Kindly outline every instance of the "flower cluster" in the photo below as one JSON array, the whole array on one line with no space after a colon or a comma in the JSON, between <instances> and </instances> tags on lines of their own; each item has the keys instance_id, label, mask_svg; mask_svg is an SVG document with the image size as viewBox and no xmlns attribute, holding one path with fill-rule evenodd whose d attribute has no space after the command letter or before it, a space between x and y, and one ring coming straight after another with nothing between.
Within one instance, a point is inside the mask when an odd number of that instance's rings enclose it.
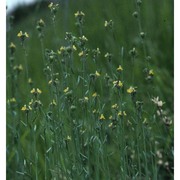
<instances>
[{"instance_id":1,"label":"flower cluster","mask_svg":"<svg viewBox=\"0 0 180 180\"><path fill-rule=\"evenodd\" d=\"M23 33L21 30L17 35L18 39L19 37L22 43L25 41L25 39L29 38L29 34L26 32Z\"/></svg>"},{"instance_id":2,"label":"flower cluster","mask_svg":"<svg viewBox=\"0 0 180 180\"><path fill-rule=\"evenodd\" d=\"M82 26L84 22L84 18L85 14L81 11L77 11L74 15L76 19L76 25L78 26Z\"/></svg>"}]
</instances>

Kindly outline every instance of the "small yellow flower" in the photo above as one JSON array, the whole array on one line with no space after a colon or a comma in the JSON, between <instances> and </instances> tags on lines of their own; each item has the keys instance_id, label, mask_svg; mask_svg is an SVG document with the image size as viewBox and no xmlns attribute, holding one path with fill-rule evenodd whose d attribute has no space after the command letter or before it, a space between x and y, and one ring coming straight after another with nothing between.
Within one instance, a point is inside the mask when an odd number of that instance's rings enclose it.
<instances>
[{"instance_id":1,"label":"small yellow flower","mask_svg":"<svg viewBox=\"0 0 180 180\"><path fill-rule=\"evenodd\" d=\"M92 95L92 97L97 97L98 95L95 91Z\"/></svg>"},{"instance_id":2,"label":"small yellow flower","mask_svg":"<svg viewBox=\"0 0 180 180\"><path fill-rule=\"evenodd\" d=\"M27 32L23 33L22 32L21 30L17 35L17 37L22 38L20 37L24 37L28 38L29 36Z\"/></svg>"},{"instance_id":3,"label":"small yellow flower","mask_svg":"<svg viewBox=\"0 0 180 180\"><path fill-rule=\"evenodd\" d=\"M17 47L15 45L12 41L9 46L9 48L14 49Z\"/></svg>"},{"instance_id":4,"label":"small yellow flower","mask_svg":"<svg viewBox=\"0 0 180 180\"><path fill-rule=\"evenodd\" d=\"M150 76L154 76L154 72L152 68L150 71L149 69L149 74Z\"/></svg>"},{"instance_id":5,"label":"small yellow flower","mask_svg":"<svg viewBox=\"0 0 180 180\"><path fill-rule=\"evenodd\" d=\"M35 93L36 92L34 87L30 92L31 93Z\"/></svg>"},{"instance_id":6,"label":"small yellow flower","mask_svg":"<svg viewBox=\"0 0 180 180\"><path fill-rule=\"evenodd\" d=\"M97 54L101 54L99 47L98 49L97 47L96 52Z\"/></svg>"},{"instance_id":7,"label":"small yellow flower","mask_svg":"<svg viewBox=\"0 0 180 180\"><path fill-rule=\"evenodd\" d=\"M53 98L53 101L49 104L52 106L57 106L57 104L55 100Z\"/></svg>"},{"instance_id":8,"label":"small yellow flower","mask_svg":"<svg viewBox=\"0 0 180 180\"><path fill-rule=\"evenodd\" d=\"M7 103L16 103L16 99L14 97L9 99L8 98Z\"/></svg>"},{"instance_id":9,"label":"small yellow flower","mask_svg":"<svg viewBox=\"0 0 180 180\"><path fill-rule=\"evenodd\" d=\"M23 43L25 39L28 38L29 38L29 36L27 32L23 33L21 30L17 35L17 37L19 37Z\"/></svg>"},{"instance_id":10,"label":"small yellow flower","mask_svg":"<svg viewBox=\"0 0 180 180\"><path fill-rule=\"evenodd\" d=\"M31 99L31 102L30 100L29 105L32 105L33 103L33 99Z\"/></svg>"},{"instance_id":11,"label":"small yellow flower","mask_svg":"<svg viewBox=\"0 0 180 180\"><path fill-rule=\"evenodd\" d=\"M59 4L54 4L52 1L48 6L49 9L50 7L51 12L55 12L54 13L57 11Z\"/></svg>"},{"instance_id":12,"label":"small yellow flower","mask_svg":"<svg viewBox=\"0 0 180 180\"><path fill-rule=\"evenodd\" d=\"M28 112L29 111L33 109L29 106L25 105L20 109L23 111Z\"/></svg>"},{"instance_id":13,"label":"small yellow flower","mask_svg":"<svg viewBox=\"0 0 180 180\"><path fill-rule=\"evenodd\" d=\"M68 141L71 141L71 136L68 135L67 138Z\"/></svg>"},{"instance_id":14,"label":"small yellow flower","mask_svg":"<svg viewBox=\"0 0 180 180\"><path fill-rule=\"evenodd\" d=\"M126 112L124 111L123 110L123 115L126 116L127 116Z\"/></svg>"},{"instance_id":15,"label":"small yellow flower","mask_svg":"<svg viewBox=\"0 0 180 180\"><path fill-rule=\"evenodd\" d=\"M14 97L10 99L10 102L16 102L16 99Z\"/></svg>"},{"instance_id":16,"label":"small yellow flower","mask_svg":"<svg viewBox=\"0 0 180 180\"><path fill-rule=\"evenodd\" d=\"M31 78L28 78L28 83L30 84L34 83L33 82Z\"/></svg>"},{"instance_id":17,"label":"small yellow flower","mask_svg":"<svg viewBox=\"0 0 180 180\"><path fill-rule=\"evenodd\" d=\"M48 84L52 84L52 78L48 83Z\"/></svg>"},{"instance_id":18,"label":"small yellow flower","mask_svg":"<svg viewBox=\"0 0 180 180\"><path fill-rule=\"evenodd\" d=\"M115 81L113 81L114 88L115 87L119 88L123 87L123 83L119 80Z\"/></svg>"},{"instance_id":19,"label":"small yellow flower","mask_svg":"<svg viewBox=\"0 0 180 180\"><path fill-rule=\"evenodd\" d=\"M21 30L17 35L19 37L21 37L23 34Z\"/></svg>"},{"instance_id":20,"label":"small yellow flower","mask_svg":"<svg viewBox=\"0 0 180 180\"><path fill-rule=\"evenodd\" d=\"M41 94L43 92L41 90L37 88L37 93Z\"/></svg>"},{"instance_id":21,"label":"small yellow flower","mask_svg":"<svg viewBox=\"0 0 180 180\"><path fill-rule=\"evenodd\" d=\"M136 87L129 86L131 87L128 89L127 88L127 93L131 94L136 92Z\"/></svg>"},{"instance_id":22,"label":"small yellow flower","mask_svg":"<svg viewBox=\"0 0 180 180\"><path fill-rule=\"evenodd\" d=\"M43 20L41 18L38 23L42 26L46 25L45 24Z\"/></svg>"},{"instance_id":23,"label":"small yellow flower","mask_svg":"<svg viewBox=\"0 0 180 180\"><path fill-rule=\"evenodd\" d=\"M110 117L109 115L109 120L112 120L113 118L112 114Z\"/></svg>"},{"instance_id":24,"label":"small yellow flower","mask_svg":"<svg viewBox=\"0 0 180 180\"><path fill-rule=\"evenodd\" d=\"M86 15L82 12L82 11L78 11L73 15L76 17L82 17Z\"/></svg>"},{"instance_id":25,"label":"small yellow flower","mask_svg":"<svg viewBox=\"0 0 180 180\"><path fill-rule=\"evenodd\" d=\"M48 8L52 8L53 6L53 2L51 2L48 6Z\"/></svg>"},{"instance_id":26,"label":"small yellow flower","mask_svg":"<svg viewBox=\"0 0 180 180\"><path fill-rule=\"evenodd\" d=\"M27 32L24 33L25 37L27 37L28 39L29 36Z\"/></svg>"},{"instance_id":27,"label":"small yellow flower","mask_svg":"<svg viewBox=\"0 0 180 180\"><path fill-rule=\"evenodd\" d=\"M122 116L123 115L121 110L120 112L119 110L118 115L118 116Z\"/></svg>"},{"instance_id":28,"label":"small yellow flower","mask_svg":"<svg viewBox=\"0 0 180 180\"><path fill-rule=\"evenodd\" d=\"M118 114L118 116L127 116L126 112L124 111L119 111Z\"/></svg>"},{"instance_id":29,"label":"small yellow flower","mask_svg":"<svg viewBox=\"0 0 180 180\"><path fill-rule=\"evenodd\" d=\"M72 46L72 47L75 52L77 49L75 45Z\"/></svg>"},{"instance_id":30,"label":"small yellow flower","mask_svg":"<svg viewBox=\"0 0 180 180\"><path fill-rule=\"evenodd\" d=\"M84 53L82 50L78 55L81 57L85 54Z\"/></svg>"},{"instance_id":31,"label":"small yellow flower","mask_svg":"<svg viewBox=\"0 0 180 180\"><path fill-rule=\"evenodd\" d=\"M89 98L88 97L84 97L84 102L88 102Z\"/></svg>"},{"instance_id":32,"label":"small yellow flower","mask_svg":"<svg viewBox=\"0 0 180 180\"><path fill-rule=\"evenodd\" d=\"M41 90L37 88L38 89L33 88L30 92L30 93L35 95L40 94L43 92Z\"/></svg>"},{"instance_id":33,"label":"small yellow flower","mask_svg":"<svg viewBox=\"0 0 180 180\"><path fill-rule=\"evenodd\" d=\"M110 129L113 125L113 123L110 123L108 126Z\"/></svg>"},{"instance_id":34,"label":"small yellow flower","mask_svg":"<svg viewBox=\"0 0 180 180\"><path fill-rule=\"evenodd\" d=\"M107 27L108 26L108 22L106 21L105 20L104 26Z\"/></svg>"},{"instance_id":35,"label":"small yellow flower","mask_svg":"<svg viewBox=\"0 0 180 180\"><path fill-rule=\"evenodd\" d=\"M88 39L83 35L83 36L79 38L84 41L88 41Z\"/></svg>"},{"instance_id":36,"label":"small yellow flower","mask_svg":"<svg viewBox=\"0 0 180 180\"><path fill-rule=\"evenodd\" d=\"M116 104L115 104L111 106L113 110L114 109L118 109L118 105Z\"/></svg>"},{"instance_id":37,"label":"small yellow flower","mask_svg":"<svg viewBox=\"0 0 180 180\"><path fill-rule=\"evenodd\" d=\"M23 68L23 67L20 63L19 67L19 71L20 69L22 72Z\"/></svg>"},{"instance_id":38,"label":"small yellow flower","mask_svg":"<svg viewBox=\"0 0 180 180\"><path fill-rule=\"evenodd\" d=\"M23 66L20 64L21 65L17 65L13 67L13 71L14 70L18 72L21 72L23 70Z\"/></svg>"},{"instance_id":39,"label":"small yellow flower","mask_svg":"<svg viewBox=\"0 0 180 180\"><path fill-rule=\"evenodd\" d=\"M96 70L95 74L98 78L100 75L101 74L97 71Z\"/></svg>"},{"instance_id":40,"label":"small yellow flower","mask_svg":"<svg viewBox=\"0 0 180 180\"><path fill-rule=\"evenodd\" d=\"M65 88L63 92L66 93L69 91L69 87Z\"/></svg>"},{"instance_id":41,"label":"small yellow flower","mask_svg":"<svg viewBox=\"0 0 180 180\"><path fill-rule=\"evenodd\" d=\"M110 22L106 21L104 23L105 28L111 28L112 30L114 22L112 20L108 21Z\"/></svg>"},{"instance_id":42,"label":"small yellow flower","mask_svg":"<svg viewBox=\"0 0 180 180\"><path fill-rule=\"evenodd\" d=\"M25 111L27 108L25 104L21 109L23 111Z\"/></svg>"},{"instance_id":43,"label":"small yellow flower","mask_svg":"<svg viewBox=\"0 0 180 180\"><path fill-rule=\"evenodd\" d=\"M123 71L123 69L121 65L119 65L119 66L116 70L119 72Z\"/></svg>"},{"instance_id":44,"label":"small yellow flower","mask_svg":"<svg viewBox=\"0 0 180 180\"><path fill-rule=\"evenodd\" d=\"M99 118L101 120L105 120L105 117L102 113Z\"/></svg>"}]
</instances>

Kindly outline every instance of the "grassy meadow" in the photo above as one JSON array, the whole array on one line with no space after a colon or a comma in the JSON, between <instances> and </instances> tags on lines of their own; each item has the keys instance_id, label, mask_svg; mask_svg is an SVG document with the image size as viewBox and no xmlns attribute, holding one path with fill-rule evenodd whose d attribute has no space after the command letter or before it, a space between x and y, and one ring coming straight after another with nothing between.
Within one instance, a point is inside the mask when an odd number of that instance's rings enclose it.
<instances>
[{"instance_id":1,"label":"grassy meadow","mask_svg":"<svg viewBox=\"0 0 180 180\"><path fill-rule=\"evenodd\" d=\"M173 119L174 59L173 1L169 0L150 1L146 0L114 0L110 1L96 0L62 0L53 2L39 1L35 4L28 7L21 6L13 13L7 16L7 80L7 98L6 110L7 108L6 163L7 179L26 180L30 179L34 180L82 180L86 179L93 180L170 180L174 178L174 124Z\"/></svg>"}]
</instances>

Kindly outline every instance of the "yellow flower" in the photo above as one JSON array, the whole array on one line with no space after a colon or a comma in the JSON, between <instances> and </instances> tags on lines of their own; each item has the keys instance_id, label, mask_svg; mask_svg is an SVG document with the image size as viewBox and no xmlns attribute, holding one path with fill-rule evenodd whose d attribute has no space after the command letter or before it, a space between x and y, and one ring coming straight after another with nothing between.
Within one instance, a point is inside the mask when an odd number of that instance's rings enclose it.
<instances>
[{"instance_id":1,"label":"yellow flower","mask_svg":"<svg viewBox=\"0 0 180 180\"><path fill-rule=\"evenodd\" d=\"M20 109L23 111L25 111L27 112L33 109L29 106L25 105Z\"/></svg>"},{"instance_id":2,"label":"yellow flower","mask_svg":"<svg viewBox=\"0 0 180 180\"><path fill-rule=\"evenodd\" d=\"M84 102L88 102L89 98L88 97L84 97Z\"/></svg>"},{"instance_id":3,"label":"yellow flower","mask_svg":"<svg viewBox=\"0 0 180 180\"><path fill-rule=\"evenodd\" d=\"M119 65L119 66L116 70L119 72L123 71L123 69L121 65Z\"/></svg>"},{"instance_id":4,"label":"yellow flower","mask_svg":"<svg viewBox=\"0 0 180 180\"><path fill-rule=\"evenodd\" d=\"M29 36L27 32L24 33L25 37L27 37L28 39Z\"/></svg>"},{"instance_id":5,"label":"yellow flower","mask_svg":"<svg viewBox=\"0 0 180 180\"><path fill-rule=\"evenodd\" d=\"M35 95L40 94L43 92L41 90L37 88L38 89L33 88L30 92L30 93Z\"/></svg>"},{"instance_id":6,"label":"yellow flower","mask_svg":"<svg viewBox=\"0 0 180 180\"><path fill-rule=\"evenodd\" d=\"M101 120L105 120L105 118L103 114L101 114L99 118Z\"/></svg>"},{"instance_id":7,"label":"yellow flower","mask_svg":"<svg viewBox=\"0 0 180 180\"><path fill-rule=\"evenodd\" d=\"M104 26L107 27L108 26L108 22L106 21L105 20Z\"/></svg>"},{"instance_id":8,"label":"yellow flower","mask_svg":"<svg viewBox=\"0 0 180 180\"><path fill-rule=\"evenodd\" d=\"M84 53L82 50L78 55L81 57L85 54Z\"/></svg>"},{"instance_id":9,"label":"yellow flower","mask_svg":"<svg viewBox=\"0 0 180 180\"><path fill-rule=\"evenodd\" d=\"M17 47L15 45L12 41L9 46L9 48L14 49Z\"/></svg>"},{"instance_id":10,"label":"yellow flower","mask_svg":"<svg viewBox=\"0 0 180 180\"><path fill-rule=\"evenodd\" d=\"M112 120L113 117L111 116L113 115L109 116L109 120Z\"/></svg>"},{"instance_id":11,"label":"yellow flower","mask_svg":"<svg viewBox=\"0 0 180 180\"><path fill-rule=\"evenodd\" d=\"M7 103L16 103L16 99L14 97L9 99L8 98Z\"/></svg>"},{"instance_id":12,"label":"yellow flower","mask_svg":"<svg viewBox=\"0 0 180 180\"><path fill-rule=\"evenodd\" d=\"M52 8L53 4L52 1L48 6L48 8Z\"/></svg>"},{"instance_id":13,"label":"yellow flower","mask_svg":"<svg viewBox=\"0 0 180 180\"><path fill-rule=\"evenodd\" d=\"M104 24L105 28L109 28L107 27L112 28L114 23L111 19L109 22L107 21L106 20Z\"/></svg>"},{"instance_id":14,"label":"yellow flower","mask_svg":"<svg viewBox=\"0 0 180 180\"><path fill-rule=\"evenodd\" d=\"M52 78L48 83L48 84L52 84Z\"/></svg>"},{"instance_id":15,"label":"yellow flower","mask_svg":"<svg viewBox=\"0 0 180 180\"><path fill-rule=\"evenodd\" d=\"M72 47L75 52L77 49L75 45L72 46Z\"/></svg>"},{"instance_id":16,"label":"yellow flower","mask_svg":"<svg viewBox=\"0 0 180 180\"><path fill-rule=\"evenodd\" d=\"M101 54L99 47L98 49L97 47L96 52L97 56L99 54Z\"/></svg>"},{"instance_id":17,"label":"yellow flower","mask_svg":"<svg viewBox=\"0 0 180 180\"><path fill-rule=\"evenodd\" d=\"M88 41L88 40L84 35L78 39L80 39L80 40L84 41Z\"/></svg>"},{"instance_id":18,"label":"yellow flower","mask_svg":"<svg viewBox=\"0 0 180 180\"><path fill-rule=\"evenodd\" d=\"M149 69L149 74L150 76L154 76L154 72L152 68L150 71Z\"/></svg>"},{"instance_id":19,"label":"yellow flower","mask_svg":"<svg viewBox=\"0 0 180 180\"><path fill-rule=\"evenodd\" d=\"M71 141L71 136L68 135L67 138L68 141Z\"/></svg>"},{"instance_id":20,"label":"yellow flower","mask_svg":"<svg viewBox=\"0 0 180 180\"><path fill-rule=\"evenodd\" d=\"M23 111L25 111L27 108L25 104L21 109Z\"/></svg>"},{"instance_id":21,"label":"yellow flower","mask_svg":"<svg viewBox=\"0 0 180 180\"><path fill-rule=\"evenodd\" d=\"M126 116L127 116L126 112L124 111L123 110L123 115Z\"/></svg>"},{"instance_id":22,"label":"yellow flower","mask_svg":"<svg viewBox=\"0 0 180 180\"><path fill-rule=\"evenodd\" d=\"M76 17L82 17L86 15L82 12L82 11L78 11L73 15Z\"/></svg>"},{"instance_id":23,"label":"yellow flower","mask_svg":"<svg viewBox=\"0 0 180 180\"><path fill-rule=\"evenodd\" d=\"M37 92L40 94L43 92L41 90L37 88Z\"/></svg>"},{"instance_id":24,"label":"yellow flower","mask_svg":"<svg viewBox=\"0 0 180 180\"><path fill-rule=\"evenodd\" d=\"M29 105L32 105L33 103L33 99L31 99L31 102L30 100Z\"/></svg>"},{"instance_id":25,"label":"yellow flower","mask_svg":"<svg viewBox=\"0 0 180 180\"><path fill-rule=\"evenodd\" d=\"M92 95L92 97L97 97L98 95L95 91Z\"/></svg>"},{"instance_id":26,"label":"yellow flower","mask_svg":"<svg viewBox=\"0 0 180 180\"><path fill-rule=\"evenodd\" d=\"M97 71L96 70L95 74L98 78L100 75L101 74Z\"/></svg>"},{"instance_id":27,"label":"yellow flower","mask_svg":"<svg viewBox=\"0 0 180 180\"><path fill-rule=\"evenodd\" d=\"M122 116L122 111L119 111L118 114L118 116Z\"/></svg>"},{"instance_id":28,"label":"yellow flower","mask_svg":"<svg viewBox=\"0 0 180 180\"><path fill-rule=\"evenodd\" d=\"M28 83L30 84L34 83L33 82L31 78L28 78Z\"/></svg>"},{"instance_id":29,"label":"yellow flower","mask_svg":"<svg viewBox=\"0 0 180 180\"><path fill-rule=\"evenodd\" d=\"M21 30L17 35L19 37L21 37L23 34Z\"/></svg>"},{"instance_id":30,"label":"yellow flower","mask_svg":"<svg viewBox=\"0 0 180 180\"><path fill-rule=\"evenodd\" d=\"M123 83L119 80L115 81L113 81L114 88L115 87L119 88L123 87Z\"/></svg>"},{"instance_id":31,"label":"yellow flower","mask_svg":"<svg viewBox=\"0 0 180 180\"><path fill-rule=\"evenodd\" d=\"M19 71L20 69L22 72L23 68L23 67L20 63L19 67Z\"/></svg>"},{"instance_id":32,"label":"yellow flower","mask_svg":"<svg viewBox=\"0 0 180 180\"><path fill-rule=\"evenodd\" d=\"M113 123L110 123L108 126L110 129L113 125Z\"/></svg>"},{"instance_id":33,"label":"yellow flower","mask_svg":"<svg viewBox=\"0 0 180 180\"><path fill-rule=\"evenodd\" d=\"M127 116L126 112L124 111L119 111L118 114L118 116Z\"/></svg>"},{"instance_id":34,"label":"yellow flower","mask_svg":"<svg viewBox=\"0 0 180 180\"><path fill-rule=\"evenodd\" d=\"M131 87L128 89L127 88L127 93L131 94L136 92L136 87L129 86Z\"/></svg>"},{"instance_id":35,"label":"yellow flower","mask_svg":"<svg viewBox=\"0 0 180 180\"><path fill-rule=\"evenodd\" d=\"M63 92L66 93L69 91L69 87L65 88Z\"/></svg>"},{"instance_id":36,"label":"yellow flower","mask_svg":"<svg viewBox=\"0 0 180 180\"><path fill-rule=\"evenodd\" d=\"M38 23L42 26L46 25L45 24L43 20L41 18Z\"/></svg>"},{"instance_id":37,"label":"yellow flower","mask_svg":"<svg viewBox=\"0 0 180 180\"><path fill-rule=\"evenodd\" d=\"M21 30L17 35L17 37L19 37L23 43L25 39L28 38L29 38L29 36L27 32L23 33Z\"/></svg>"},{"instance_id":38,"label":"yellow flower","mask_svg":"<svg viewBox=\"0 0 180 180\"><path fill-rule=\"evenodd\" d=\"M55 106L57 106L57 104L55 100L53 98L53 100L50 104L50 105Z\"/></svg>"},{"instance_id":39,"label":"yellow flower","mask_svg":"<svg viewBox=\"0 0 180 180\"><path fill-rule=\"evenodd\" d=\"M29 36L27 32L23 33L22 32L21 30L17 35L17 37L21 38L24 37L28 38Z\"/></svg>"},{"instance_id":40,"label":"yellow flower","mask_svg":"<svg viewBox=\"0 0 180 180\"><path fill-rule=\"evenodd\" d=\"M21 65L17 65L12 68L18 72L21 72L23 70L23 66L20 64Z\"/></svg>"},{"instance_id":41,"label":"yellow flower","mask_svg":"<svg viewBox=\"0 0 180 180\"><path fill-rule=\"evenodd\" d=\"M113 110L114 109L117 109L119 107L117 106L119 105L115 104L111 106Z\"/></svg>"}]
</instances>

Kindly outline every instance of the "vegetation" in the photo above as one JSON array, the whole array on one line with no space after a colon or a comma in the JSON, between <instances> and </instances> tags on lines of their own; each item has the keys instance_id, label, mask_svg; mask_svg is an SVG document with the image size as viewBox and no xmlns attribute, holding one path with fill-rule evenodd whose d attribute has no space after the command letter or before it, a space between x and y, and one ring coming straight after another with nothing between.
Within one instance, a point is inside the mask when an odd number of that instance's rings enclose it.
<instances>
[{"instance_id":1,"label":"vegetation","mask_svg":"<svg viewBox=\"0 0 180 180\"><path fill-rule=\"evenodd\" d=\"M30 8L30 13L23 19L17 19L17 14L8 17L9 25L7 33L7 158L7 179L75 179L103 179L107 180L146 179L173 179L173 129L173 3L169 0L165 2L161 0L157 2L136 0L114 0L105 3L101 0L97 1L66 0L55 3L38 2ZM21 12L25 11L26 7L21 7Z\"/></svg>"}]
</instances>

